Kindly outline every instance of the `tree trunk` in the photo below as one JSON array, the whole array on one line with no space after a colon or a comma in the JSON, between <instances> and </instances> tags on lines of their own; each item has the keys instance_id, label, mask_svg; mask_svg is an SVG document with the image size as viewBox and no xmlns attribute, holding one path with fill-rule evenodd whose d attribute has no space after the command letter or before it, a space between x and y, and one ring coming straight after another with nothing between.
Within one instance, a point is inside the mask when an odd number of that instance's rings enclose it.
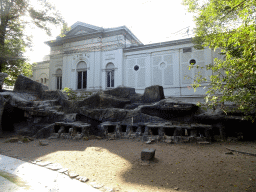
<instances>
[{"instance_id":1,"label":"tree trunk","mask_svg":"<svg viewBox=\"0 0 256 192\"><path fill-rule=\"evenodd\" d=\"M5 54L5 50L4 52L5 45L5 41L6 29L8 21L8 18L6 17L4 17L0 15L1 17L0 33L0 71L1 73L3 68L5 61L6 63Z\"/></svg>"}]
</instances>

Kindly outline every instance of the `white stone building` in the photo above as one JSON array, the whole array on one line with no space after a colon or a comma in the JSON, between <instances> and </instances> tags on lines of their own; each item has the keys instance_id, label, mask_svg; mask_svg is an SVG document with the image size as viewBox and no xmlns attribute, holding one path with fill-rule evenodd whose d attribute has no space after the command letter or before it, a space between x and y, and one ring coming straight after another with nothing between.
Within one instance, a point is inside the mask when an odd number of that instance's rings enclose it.
<instances>
[{"instance_id":1,"label":"white stone building","mask_svg":"<svg viewBox=\"0 0 256 192\"><path fill-rule=\"evenodd\" d=\"M62 89L66 87L76 90L102 90L109 89L120 86L134 87L137 93L143 93L145 88L152 85L163 85L165 96L193 96L204 95L207 90L202 87L198 88L196 92L190 86L193 81L183 77L187 76L194 78L196 70L200 70L203 76L208 76L212 73L203 69L196 69L188 70L190 63L203 67L213 62L214 57L218 57L218 54L207 48L203 50L195 50L191 42L191 38L172 41L153 44L143 45L129 29L125 26L114 28L102 28L79 22L73 24L70 31L63 38L57 37L56 40L45 42L51 47L50 58L48 61L39 62L37 66L33 68L33 79L48 85L50 90Z\"/></svg>"}]
</instances>

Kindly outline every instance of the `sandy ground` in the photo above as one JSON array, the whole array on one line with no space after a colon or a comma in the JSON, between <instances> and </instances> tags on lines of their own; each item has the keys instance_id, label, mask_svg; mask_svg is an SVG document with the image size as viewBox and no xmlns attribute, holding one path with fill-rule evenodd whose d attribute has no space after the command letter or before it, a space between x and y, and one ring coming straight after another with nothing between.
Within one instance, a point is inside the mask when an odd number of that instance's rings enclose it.
<instances>
[{"instance_id":1,"label":"sandy ground","mask_svg":"<svg viewBox=\"0 0 256 192\"><path fill-rule=\"evenodd\" d=\"M83 141L65 140L59 139L49 140L49 145L45 146L40 146L37 139L28 143L4 143L7 138L0 138L0 154L18 158L27 161L39 159L43 161L49 161L53 163L58 163L72 171L89 178L89 182L94 181L121 192L129 191L130 192L164 192L181 191L186 192L190 191L201 192L199 191L216 192L249 191L256 192L256 157L252 156L235 153L231 156L224 153L229 152L226 147L234 149L252 152L256 153L256 142L216 143L209 145L187 144L166 144L162 143L148 144L135 140L95 140ZM141 162L140 157L141 150L145 148L152 148L156 149L155 161L149 163Z\"/></svg>"}]
</instances>

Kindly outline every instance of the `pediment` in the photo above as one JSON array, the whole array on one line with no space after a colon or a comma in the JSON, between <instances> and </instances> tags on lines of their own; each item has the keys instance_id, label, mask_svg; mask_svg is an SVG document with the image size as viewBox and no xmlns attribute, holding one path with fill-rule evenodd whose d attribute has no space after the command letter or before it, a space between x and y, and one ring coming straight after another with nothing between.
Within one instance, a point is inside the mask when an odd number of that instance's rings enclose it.
<instances>
[{"instance_id":1,"label":"pediment","mask_svg":"<svg viewBox=\"0 0 256 192\"><path fill-rule=\"evenodd\" d=\"M95 26L84 23L79 22L75 23L75 24L71 26L71 30L65 35L68 36L74 36L84 34L88 34L97 32L102 30L102 28Z\"/></svg>"}]
</instances>

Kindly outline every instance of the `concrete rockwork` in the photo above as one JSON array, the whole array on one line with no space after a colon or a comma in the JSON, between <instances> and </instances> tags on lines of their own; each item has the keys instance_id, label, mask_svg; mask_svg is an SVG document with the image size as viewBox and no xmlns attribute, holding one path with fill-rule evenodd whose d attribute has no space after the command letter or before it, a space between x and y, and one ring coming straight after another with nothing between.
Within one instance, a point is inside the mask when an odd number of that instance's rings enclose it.
<instances>
[{"instance_id":1,"label":"concrete rockwork","mask_svg":"<svg viewBox=\"0 0 256 192\"><path fill-rule=\"evenodd\" d=\"M192 103L184 103L174 98L165 98L162 86L153 86L146 88L144 94L137 94L134 88L120 87L110 90L97 92L81 100L70 100L60 91L50 91L43 85L28 78L23 76L19 76L15 84L14 91L4 91L0 93L0 118L1 122L0 132L10 131L17 134L32 136L36 138L48 138L85 139L92 138L92 135L99 138L114 139L137 139L146 142L160 142L173 143L186 142L224 140L230 137L236 137L240 139L251 139L250 128L255 125L247 121L243 120L241 116L227 115L219 109L213 111L209 110L205 110ZM242 125L247 124L246 128L238 127L235 125Z\"/></svg>"}]
</instances>

